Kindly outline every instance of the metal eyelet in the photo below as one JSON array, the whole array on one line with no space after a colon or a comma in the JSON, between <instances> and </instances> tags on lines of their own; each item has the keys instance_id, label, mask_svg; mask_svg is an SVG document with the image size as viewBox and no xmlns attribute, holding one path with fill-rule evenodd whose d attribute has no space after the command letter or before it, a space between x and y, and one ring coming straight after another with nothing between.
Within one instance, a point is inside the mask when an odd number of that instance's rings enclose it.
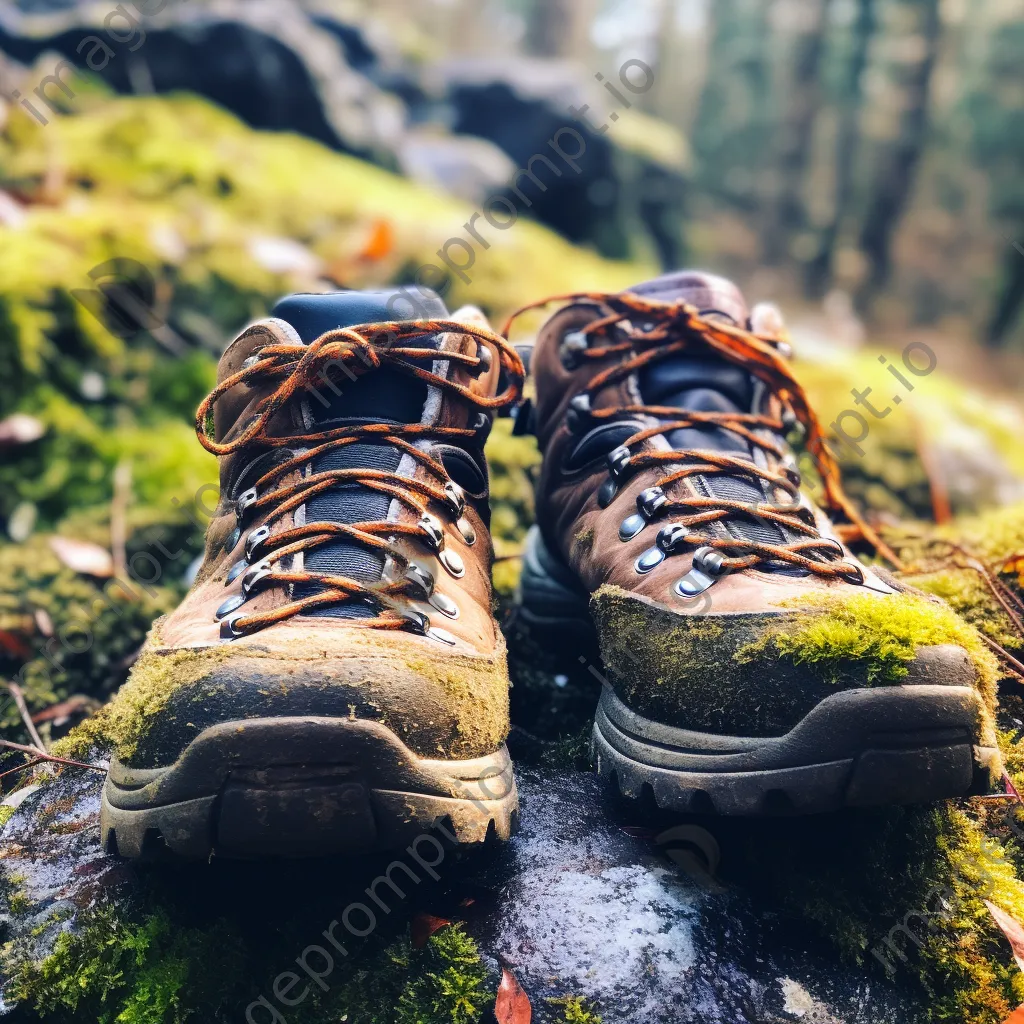
<instances>
[{"instance_id":1,"label":"metal eyelet","mask_svg":"<svg viewBox=\"0 0 1024 1024\"><path fill-rule=\"evenodd\" d=\"M618 534L621 541L627 542L633 539L644 529L647 524L647 520L641 514L633 514L628 517L621 523Z\"/></svg>"},{"instance_id":2,"label":"metal eyelet","mask_svg":"<svg viewBox=\"0 0 1024 1024\"><path fill-rule=\"evenodd\" d=\"M566 424L571 433L576 434L583 432L590 423L592 409L590 397L584 392L573 397L569 404L566 416Z\"/></svg>"},{"instance_id":3,"label":"metal eyelet","mask_svg":"<svg viewBox=\"0 0 1024 1024\"><path fill-rule=\"evenodd\" d=\"M247 598L251 595L255 588L267 580L272 575L270 560L264 560L251 567L243 576L241 582L241 590L243 595Z\"/></svg>"},{"instance_id":4,"label":"metal eyelet","mask_svg":"<svg viewBox=\"0 0 1024 1024\"><path fill-rule=\"evenodd\" d=\"M449 632L438 627L430 626L426 634L431 638L448 646L455 646L457 642L456 638Z\"/></svg>"},{"instance_id":5,"label":"metal eyelet","mask_svg":"<svg viewBox=\"0 0 1024 1024\"><path fill-rule=\"evenodd\" d=\"M245 635L247 631L236 626L237 621L244 615L234 615L221 621L220 630L220 637L223 639L234 639Z\"/></svg>"},{"instance_id":6,"label":"metal eyelet","mask_svg":"<svg viewBox=\"0 0 1024 1024\"><path fill-rule=\"evenodd\" d=\"M246 358L241 365L241 370L246 370L256 365L260 360L261 356L257 353Z\"/></svg>"},{"instance_id":7,"label":"metal eyelet","mask_svg":"<svg viewBox=\"0 0 1024 1024\"><path fill-rule=\"evenodd\" d=\"M241 537L242 532L240 527L236 526L225 542L224 547L224 551L229 552L233 551L237 545Z\"/></svg>"},{"instance_id":8,"label":"metal eyelet","mask_svg":"<svg viewBox=\"0 0 1024 1024\"><path fill-rule=\"evenodd\" d=\"M445 595L435 591L429 598L429 604L448 618L454 620L459 618L460 611L456 603L451 599Z\"/></svg>"},{"instance_id":9,"label":"metal eyelet","mask_svg":"<svg viewBox=\"0 0 1024 1024\"><path fill-rule=\"evenodd\" d=\"M246 559L242 559L234 564L229 571L225 579L225 585L229 585L249 567L249 563Z\"/></svg>"},{"instance_id":10,"label":"metal eyelet","mask_svg":"<svg viewBox=\"0 0 1024 1024\"><path fill-rule=\"evenodd\" d=\"M427 615L415 609L405 609L401 614L405 624L403 628L420 635L425 635L430 628L430 620Z\"/></svg>"},{"instance_id":11,"label":"metal eyelet","mask_svg":"<svg viewBox=\"0 0 1024 1024\"><path fill-rule=\"evenodd\" d=\"M709 589L726 571L724 564L724 557L720 551L708 546L702 546L695 551L690 571L675 583L672 589L675 594L684 599L692 599Z\"/></svg>"},{"instance_id":12,"label":"metal eyelet","mask_svg":"<svg viewBox=\"0 0 1024 1024\"><path fill-rule=\"evenodd\" d=\"M599 507L603 509L608 507L614 499L618 491L618 485L614 479L608 478L601 486L598 491L597 500Z\"/></svg>"},{"instance_id":13,"label":"metal eyelet","mask_svg":"<svg viewBox=\"0 0 1024 1024\"><path fill-rule=\"evenodd\" d=\"M454 517L460 517L463 513L465 509L465 499L463 489L458 485L452 481L444 483L445 503L452 513Z\"/></svg>"},{"instance_id":14,"label":"metal eyelet","mask_svg":"<svg viewBox=\"0 0 1024 1024\"><path fill-rule=\"evenodd\" d=\"M247 560L251 562L255 553L257 548L266 540L271 536L271 530L269 526L264 525L250 532L245 543L245 555Z\"/></svg>"},{"instance_id":15,"label":"metal eyelet","mask_svg":"<svg viewBox=\"0 0 1024 1024\"><path fill-rule=\"evenodd\" d=\"M435 579L429 571L421 566L413 563L406 568L404 574L404 579L408 581L413 585L417 596L423 599L429 599L433 592L435 584Z\"/></svg>"},{"instance_id":16,"label":"metal eyelet","mask_svg":"<svg viewBox=\"0 0 1024 1024\"><path fill-rule=\"evenodd\" d=\"M716 577L721 575L725 572L724 561L724 555L716 549L709 546L704 546L695 550L693 558L693 565L701 572L707 575Z\"/></svg>"},{"instance_id":17,"label":"metal eyelet","mask_svg":"<svg viewBox=\"0 0 1024 1024\"><path fill-rule=\"evenodd\" d=\"M802 443L806 437L806 428L791 409L787 407L782 414L783 433L789 443L796 445Z\"/></svg>"},{"instance_id":18,"label":"metal eyelet","mask_svg":"<svg viewBox=\"0 0 1024 1024\"><path fill-rule=\"evenodd\" d=\"M661 487L653 486L640 492L636 500L639 513L648 521L653 520L664 506L668 504L668 499Z\"/></svg>"},{"instance_id":19,"label":"metal eyelet","mask_svg":"<svg viewBox=\"0 0 1024 1024\"><path fill-rule=\"evenodd\" d=\"M245 603L246 598L241 595L233 595L221 604L215 612L215 620L219 621L239 608Z\"/></svg>"},{"instance_id":20,"label":"metal eyelet","mask_svg":"<svg viewBox=\"0 0 1024 1024\"><path fill-rule=\"evenodd\" d=\"M471 377L478 377L489 371L493 364L493 357L489 346L482 342L478 342L477 357L479 361L479 365L467 369Z\"/></svg>"},{"instance_id":21,"label":"metal eyelet","mask_svg":"<svg viewBox=\"0 0 1024 1024\"><path fill-rule=\"evenodd\" d=\"M787 455L781 462L779 467L781 472L794 487L799 488L802 482L802 476L795 458L791 455Z\"/></svg>"},{"instance_id":22,"label":"metal eyelet","mask_svg":"<svg viewBox=\"0 0 1024 1024\"><path fill-rule=\"evenodd\" d=\"M586 351L588 347L587 336L581 331L573 331L567 333L563 336L559 351L560 358L564 367L570 370L576 369L582 361L582 353Z\"/></svg>"},{"instance_id":23,"label":"metal eyelet","mask_svg":"<svg viewBox=\"0 0 1024 1024\"><path fill-rule=\"evenodd\" d=\"M684 543L688 533L686 528L680 524L673 523L662 527L657 534L656 541L657 547L666 554L672 554Z\"/></svg>"},{"instance_id":24,"label":"metal eyelet","mask_svg":"<svg viewBox=\"0 0 1024 1024\"><path fill-rule=\"evenodd\" d=\"M655 546L644 551L634 562L634 568L637 573L641 575L647 574L654 569L664 561L666 557L665 553L659 547Z\"/></svg>"},{"instance_id":25,"label":"metal eyelet","mask_svg":"<svg viewBox=\"0 0 1024 1024\"><path fill-rule=\"evenodd\" d=\"M484 443L489 435L493 425L493 418L487 413L479 410L471 419L468 424L468 428L473 431L478 437L480 443Z\"/></svg>"},{"instance_id":26,"label":"metal eyelet","mask_svg":"<svg viewBox=\"0 0 1024 1024\"><path fill-rule=\"evenodd\" d=\"M418 525L426 535L426 542L431 549L436 552L441 552L444 548L445 539L442 524L436 517L429 513L425 513L418 522Z\"/></svg>"},{"instance_id":27,"label":"metal eyelet","mask_svg":"<svg viewBox=\"0 0 1024 1024\"><path fill-rule=\"evenodd\" d=\"M611 451L607 456L607 461L611 475L616 481L620 479L630 464L631 460L631 454L629 448L625 446L619 446Z\"/></svg>"},{"instance_id":28,"label":"metal eyelet","mask_svg":"<svg viewBox=\"0 0 1024 1024\"><path fill-rule=\"evenodd\" d=\"M462 517L457 520L456 525L463 539L468 546L472 546L477 541L477 535L472 525L467 518Z\"/></svg>"},{"instance_id":29,"label":"metal eyelet","mask_svg":"<svg viewBox=\"0 0 1024 1024\"><path fill-rule=\"evenodd\" d=\"M843 547L838 541L831 538L822 538L819 544L819 549L818 553L824 556L825 552L819 550L824 547L827 551L832 551L838 560L845 559L846 553Z\"/></svg>"},{"instance_id":30,"label":"metal eyelet","mask_svg":"<svg viewBox=\"0 0 1024 1024\"><path fill-rule=\"evenodd\" d=\"M247 512L258 500L258 493L255 488L250 488L241 494L236 501L235 506L236 517L239 523L243 521Z\"/></svg>"},{"instance_id":31,"label":"metal eyelet","mask_svg":"<svg viewBox=\"0 0 1024 1024\"><path fill-rule=\"evenodd\" d=\"M449 550L443 550L438 553L438 558L442 565L451 576L455 578L462 578L465 574L465 565L463 560L456 552Z\"/></svg>"}]
</instances>

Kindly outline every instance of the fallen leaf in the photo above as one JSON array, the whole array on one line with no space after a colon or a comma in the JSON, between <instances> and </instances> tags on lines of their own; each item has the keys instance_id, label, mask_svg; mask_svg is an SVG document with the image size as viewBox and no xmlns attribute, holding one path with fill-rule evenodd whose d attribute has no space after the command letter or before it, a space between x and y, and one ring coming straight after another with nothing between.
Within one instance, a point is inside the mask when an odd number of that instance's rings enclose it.
<instances>
[{"instance_id":1,"label":"fallen leaf","mask_svg":"<svg viewBox=\"0 0 1024 1024\"><path fill-rule=\"evenodd\" d=\"M49 539L51 548L63 564L74 571L86 575L107 578L113 576L113 560L110 552L96 544L59 536L54 536Z\"/></svg>"},{"instance_id":2,"label":"fallen leaf","mask_svg":"<svg viewBox=\"0 0 1024 1024\"><path fill-rule=\"evenodd\" d=\"M366 261L377 261L387 257L395 248L395 237L391 223L386 220L378 220L373 225L368 240L359 254L360 259Z\"/></svg>"},{"instance_id":3,"label":"fallen leaf","mask_svg":"<svg viewBox=\"0 0 1024 1024\"><path fill-rule=\"evenodd\" d=\"M532 1007L528 997L513 974L508 969L503 967L501 980L498 990L494 1011L498 1024L530 1024L532 1016Z\"/></svg>"},{"instance_id":4,"label":"fallen leaf","mask_svg":"<svg viewBox=\"0 0 1024 1024\"><path fill-rule=\"evenodd\" d=\"M451 923L449 920L424 913L414 915L410 925L412 947L419 949L425 946L430 936Z\"/></svg>"},{"instance_id":5,"label":"fallen leaf","mask_svg":"<svg viewBox=\"0 0 1024 1024\"><path fill-rule=\"evenodd\" d=\"M1009 775L1004 771L1002 775L1002 779L1006 794L1012 796L1018 803L1024 803L1021 798L1021 797Z\"/></svg>"},{"instance_id":6,"label":"fallen leaf","mask_svg":"<svg viewBox=\"0 0 1024 1024\"><path fill-rule=\"evenodd\" d=\"M43 423L35 417L21 413L15 413L0 421L0 446L11 446L29 443L42 437L46 429Z\"/></svg>"},{"instance_id":7,"label":"fallen leaf","mask_svg":"<svg viewBox=\"0 0 1024 1024\"><path fill-rule=\"evenodd\" d=\"M101 706L99 701L81 694L77 694L59 703L48 707L32 715L32 721L37 724L48 721L52 721L59 725L64 721L78 714L87 714L97 709Z\"/></svg>"},{"instance_id":8,"label":"fallen leaf","mask_svg":"<svg viewBox=\"0 0 1024 1024\"><path fill-rule=\"evenodd\" d=\"M0 651L8 653L14 657L23 660L27 660L31 658L32 654L32 650L21 636L10 631L0 630Z\"/></svg>"},{"instance_id":9,"label":"fallen leaf","mask_svg":"<svg viewBox=\"0 0 1024 1024\"><path fill-rule=\"evenodd\" d=\"M1021 1004L1002 1024L1024 1024L1024 1004Z\"/></svg>"},{"instance_id":10,"label":"fallen leaf","mask_svg":"<svg viewBox=\"0 0 1024 1024\"><path fill-rule=\"evenodd\" d=\"M1024 972L1024 927L1014 918L986 899L985 904L994 920L1010 943L1014 956L1019 968Z\"/></svg>"},{"instance_id":11,"label":"fallen leaf","mask_svg":"<svg viewBox=\"0 0 1024 1024\"><path fill-rule=\"evenodd\" d=\"M1024 551L1011 556L1002 567L1001 572L1006 574L1015 573L1017 574L1021 586L1024 586Z\"/></svg>"}]
</instances>

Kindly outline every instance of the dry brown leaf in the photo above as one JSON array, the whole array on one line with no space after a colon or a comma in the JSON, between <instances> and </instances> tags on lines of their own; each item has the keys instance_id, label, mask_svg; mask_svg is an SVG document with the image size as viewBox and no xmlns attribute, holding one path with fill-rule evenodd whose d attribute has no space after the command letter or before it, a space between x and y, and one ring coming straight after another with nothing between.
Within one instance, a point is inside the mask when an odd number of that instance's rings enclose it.
<instances>
[{"instance_id":1,"label":"dry brown leaf","mask_svg":"<svg viewBox=\"0 0 1024 1024\"><path fill-rule=\"evenodd\" d=\"M498 989L494 1013L499 1024L530 1024L532 1016L532 1007L529 999L516 978L507 968L503 967L501 981Z\"/></svg>"},{"instance_id":2,"label":"dry brown leaf","mask_svg":"<svg viewBox=\"0 0 1024 1024\"><path fill-rule=\"evenodd\" d=\"M35 417L22 413L15 413L0 421L0 447L6 447L30 443L42 437L46 429L43 423Z\"/></svg>"},{"instance_id":3,"label":"dry brown leaf","mask_svg":"<svg viewBox=\"0 0 1024 1024\"><path fill-rule=\"evenodd\" d=\"M74 571L82 574L105 578L113 576L113 560L109 551L93 543L59 536L54 536L49 539L51 548L63 564Z\"/></svg>"},{"instance_id":4,"label":"dry brown leaf","mask_svg":"<svg viewBox=\"0 0 1024 1024\"><path fill-rule=\"evenodd\" d=\"M413 917L410 926L412 947L419 949L425 946L430 936L451 923L449 920L420 912Z\"/></svg>"},{"instance_id":5,"label":"dry brown leaf","mask_svg":"<svg viewBox=\"0 0 1024 1024\"><path fill-rule=\"evenodd\" d=\"M1010 943L1014 956L1019 968L1024 972L1024 927L1013 917L986 899L985 904L994 920Z\"/></svg>"}]
</instances>

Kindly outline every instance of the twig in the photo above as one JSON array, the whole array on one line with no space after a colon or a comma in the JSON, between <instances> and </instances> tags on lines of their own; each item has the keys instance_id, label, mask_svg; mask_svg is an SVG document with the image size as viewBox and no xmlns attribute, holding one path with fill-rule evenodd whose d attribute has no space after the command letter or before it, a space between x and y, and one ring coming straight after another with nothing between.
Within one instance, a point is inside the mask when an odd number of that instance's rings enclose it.
<instances>
[{"instance_id":1,"label":"twig","mask_svg":"<svg viewBox=\"0 0 1024 1024\"><path fill-rule=\"evenodd\" d=\"M33 722L20 686L12 682L5 682L5 685L13 697L27 731L34 746L39 751L46 753L46 747Z\"/></svg>"},{"instance_id":2,"label":"twig","mask_svg":"<svg viewBox=\"0 0 1024 1024\"><path fill-rule=\"evenodd\" d=\"M917 417L912 415L913 431L918 455L928 483L934 521L939 525L946 525L953 519L948 489L941 465L935 457L934 452L926 437L920 421Z\"/></svg>"},{"instance_id":3,"label":"twig","mask_svg":"<svg viewBox=\"0 0 1024 1024\"><path fill-rule=\"evenodd\" d=\"M11 769L0 773L0 780L10 775L13 775L29 769L39 764L44 763L45 759L41 758L36 758Z\"/></svg>"},{"instance_id":4,"label":"twig","mask_svg":"<svg viewBox=\"0 0 1024 1024\"><path fill-rule=\"evenodd\" d=\"M1024 682L1024 663L1022 663L1014 657L997 642L979 630L979 634L984 642L1000 657L1008 664L1014 674L1019 676L1022 682Z\"/></svg>"},{"instance_id":5,"label":"twig","mask_svg":"<svg viewBox=\"0 0 1024 1024\"><path fill-rule=\"evenodd\" d=\"M45 751L41 751L36 748L6 740L0 739L0 747L14 750L31 755L36 758L37 762L50 762L72 767L82 768L106 773L106 768L101 766L88 764L83 762L62 758Z\"/></svg>"},{"instance_id":6,"label":"twig","mask_svg":"<svg viewBox=\"0 0 1024 1024\"><path fill-rule=\"evenodd\" d=\"M111 549L115 578L124 579L127 575L127 510L130 499L132 475L130 461L122 460L116 465L113 476L113 497L111 502L110 523Z\"/></svg>"}]
</instances>

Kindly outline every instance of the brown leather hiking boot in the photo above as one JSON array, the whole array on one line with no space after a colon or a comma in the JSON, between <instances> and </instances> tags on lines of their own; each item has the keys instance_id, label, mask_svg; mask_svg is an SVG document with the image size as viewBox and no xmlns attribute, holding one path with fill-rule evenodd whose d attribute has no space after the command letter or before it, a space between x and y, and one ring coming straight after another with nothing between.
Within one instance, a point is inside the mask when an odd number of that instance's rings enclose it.
<instances>
[{"instance_id":1,"label":"brown leather hiking boot","mask_svg":"<svg viewBox=\"0 0 1024 1024\"><path fill-rule=\"evenodd\" d=\"M504 644L491 612L488 482L483 447L496 409L517 399L524 378L521 360L474 310L451 319L435 294L419 295L422 320L394 322L412 304L408 291L291 296L234 340L220 360L218 385L198 411L197 426L203 446L220 456L221 502L208 531L205 559L193 587L175 613L157 622L128 682L103 714L102 728L116 743L102 801L102 835L107 847L129 857L165 847L184 857L329 854L396 847L435 825L461 844L509 836L518 801L505 739L508 727L508 683Z\"/></svg>"},{"instance_id":2,"label":"brown leather hiking boot","mask_svg":"<svg viewBox=\"0 0 1024 1024\"><path fill-rule=\"evenodd\" d=\"M964 794L985 783L996 756L991 716L997 670L977 634L940 603L908 591L887 573L862 567L840 540L857 536L891 555L844 498L820 427L789 367L784 332L775 307L758 307L752 317L735 285L710 275L680 271L616 295L569 296L540 332L530 363L536 384L535 427L544 460L537 496L537 521L525 551L519 614L523 624L565 646L567 636L577 636L580 663L591 661L595 628L604 682L593 733L595 766L628 796L651 796L664 809L741 815L825 811L848 805L908 803ZM802 490L798 462L785 438L803 432L806 462L823 482L822 505L847 527L840 529Z\"/></svg>"}]
</instances>

